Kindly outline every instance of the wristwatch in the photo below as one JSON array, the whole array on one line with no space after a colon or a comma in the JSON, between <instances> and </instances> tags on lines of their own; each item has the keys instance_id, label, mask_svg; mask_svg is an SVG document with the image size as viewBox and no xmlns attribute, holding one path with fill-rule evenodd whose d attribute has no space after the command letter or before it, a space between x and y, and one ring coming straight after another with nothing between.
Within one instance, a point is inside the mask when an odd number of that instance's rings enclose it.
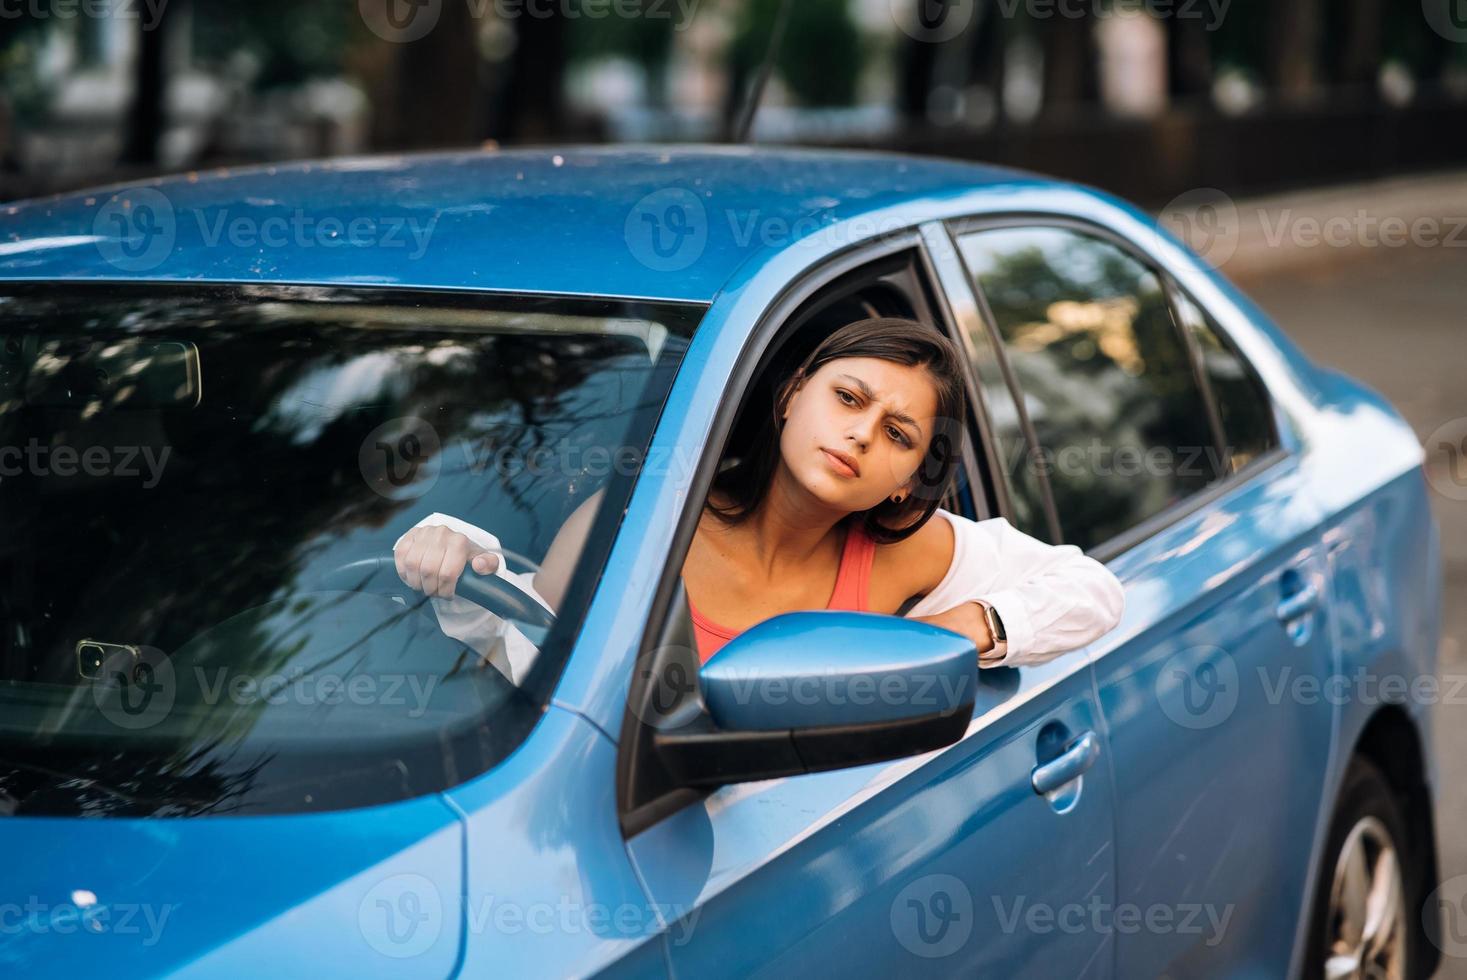
<instances>
[{"instance_id":1,"label":"wristwatch","mask_svg":"<svg viewBox=\"0 0 1467 980\"><path fill-rule=\"evenodd\" d=\"M1008 654L1008 645L1006 631L1001 618L996 609L990 602L982 599L974 599L983 610L986 624L994 645L990 650L980 653L980 664L995 665L1003 661Z\"/></svg>"}]
</instances>

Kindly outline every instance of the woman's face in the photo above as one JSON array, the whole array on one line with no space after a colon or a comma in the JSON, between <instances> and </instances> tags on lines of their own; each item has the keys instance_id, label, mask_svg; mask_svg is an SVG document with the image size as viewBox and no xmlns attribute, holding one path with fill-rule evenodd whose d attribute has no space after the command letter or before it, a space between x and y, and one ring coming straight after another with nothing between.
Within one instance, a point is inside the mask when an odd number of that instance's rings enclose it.
<instances>
[{"instance_id":1,"label":"woman's face","mask_svg":"<svg viewBox=\"0 0 1467 980\"><path fill-rule=\"evenodd\" d=\"M899 491L910 495L912 481L928 450L936 422L937 394L927 367L912 367L876 358L856 357L828 361L805 380L786 405L780 450L783 464L803 487L831 507L852 512L870 509Z\"/></svg>"}]
</instances>

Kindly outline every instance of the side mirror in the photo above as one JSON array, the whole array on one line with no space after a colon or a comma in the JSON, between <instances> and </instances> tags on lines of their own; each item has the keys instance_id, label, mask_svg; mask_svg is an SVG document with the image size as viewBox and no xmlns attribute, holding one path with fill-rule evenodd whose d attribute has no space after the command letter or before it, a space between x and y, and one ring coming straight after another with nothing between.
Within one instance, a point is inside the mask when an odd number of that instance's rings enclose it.
<instances>
[{"instance_id":1,"label":"side mirror","mask_svg":"<svg viewBox=\"0 0 1467 980\"><path fill-rule=\"evenodd\" d=\"M913 620L869 613L813 611L785 614L756 625L729 642L698 673L704 710L675 729L663 728L654 735L655 747L680 785L705 787L875 763L941 748L961 739L971 719L978 688L978 656L974 643L959 634Z\"/></svg>"}]
</instances>

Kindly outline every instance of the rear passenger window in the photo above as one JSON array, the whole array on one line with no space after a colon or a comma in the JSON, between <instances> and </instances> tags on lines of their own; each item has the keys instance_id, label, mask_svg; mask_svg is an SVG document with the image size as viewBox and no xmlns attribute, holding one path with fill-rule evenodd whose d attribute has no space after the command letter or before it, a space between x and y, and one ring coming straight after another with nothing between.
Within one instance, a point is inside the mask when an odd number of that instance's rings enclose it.
<instances>
[{"instance_id":1,"label":"rear passenger window","mask_svg":"<svg viewBox=\"0 0 1467 980\"><path fill-rule=\"evenodd\" d=\"M1270 398L1266 388L1251 366L1226 340L1211 319L1189 298L1178 292L1175 297L1179 318L1195 340L1203 371L1213 392L1222 421L1226 460L1230 463L1232 472L1240 472L1252 462L1278 446Z\"/></svg>"},{"instance_id":2,"label":"rear passenger window","mask_svg":"<svg viewBox=\"0 0 1467 980\"><path fill-rule=\"evenodd\" d=\"M1213 483L1219 476L1209 414L1185 339L1174 321L1162 283L1152 271L1109 241L1063 228L1011 228L973 233L959 240L962 255L993 316L1040 447L1020 465L1047 471L1064 540L1088 548L1101 544Z\"/></svg>"}]
</instances>

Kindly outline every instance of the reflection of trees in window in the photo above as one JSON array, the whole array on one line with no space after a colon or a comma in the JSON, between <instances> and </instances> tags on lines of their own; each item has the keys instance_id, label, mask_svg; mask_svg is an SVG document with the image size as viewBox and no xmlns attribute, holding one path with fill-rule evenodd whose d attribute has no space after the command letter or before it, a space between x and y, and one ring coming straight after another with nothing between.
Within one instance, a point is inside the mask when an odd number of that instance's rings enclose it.
<instances>
[{"instance_id":1,"label":"reflection of trees in window","mask_svg":"<svg viewBox=\"0 0 1467 980\"><path fill-rule=\"evenodd\" d=\"M1154 274L1110 244L1063 229L1005 229L968 236L963 251L990 305L1044 454L1065 539L1088 547L1102 542L1211 482L1211 438L1204 402L1193 377L1187 350L1174 325L1161 284Z\"/></svg>"},{"instance_id":2,"label":"reflection of trees in window","mask_svg":"<svg viewBox=\"0 0 1467 980\"><path fill-rule=\"evenodd\" d=\"M1177 305L1180 317L1196 341L1203 371L1213 392L1222 422L1224 442L1232 472L1241 471L1253 461L1277 446L1270 398L1266 389L1250 365L1225 341L1215 324L1186 296L1178 294Z\"/></svg>"}]
</instances>

